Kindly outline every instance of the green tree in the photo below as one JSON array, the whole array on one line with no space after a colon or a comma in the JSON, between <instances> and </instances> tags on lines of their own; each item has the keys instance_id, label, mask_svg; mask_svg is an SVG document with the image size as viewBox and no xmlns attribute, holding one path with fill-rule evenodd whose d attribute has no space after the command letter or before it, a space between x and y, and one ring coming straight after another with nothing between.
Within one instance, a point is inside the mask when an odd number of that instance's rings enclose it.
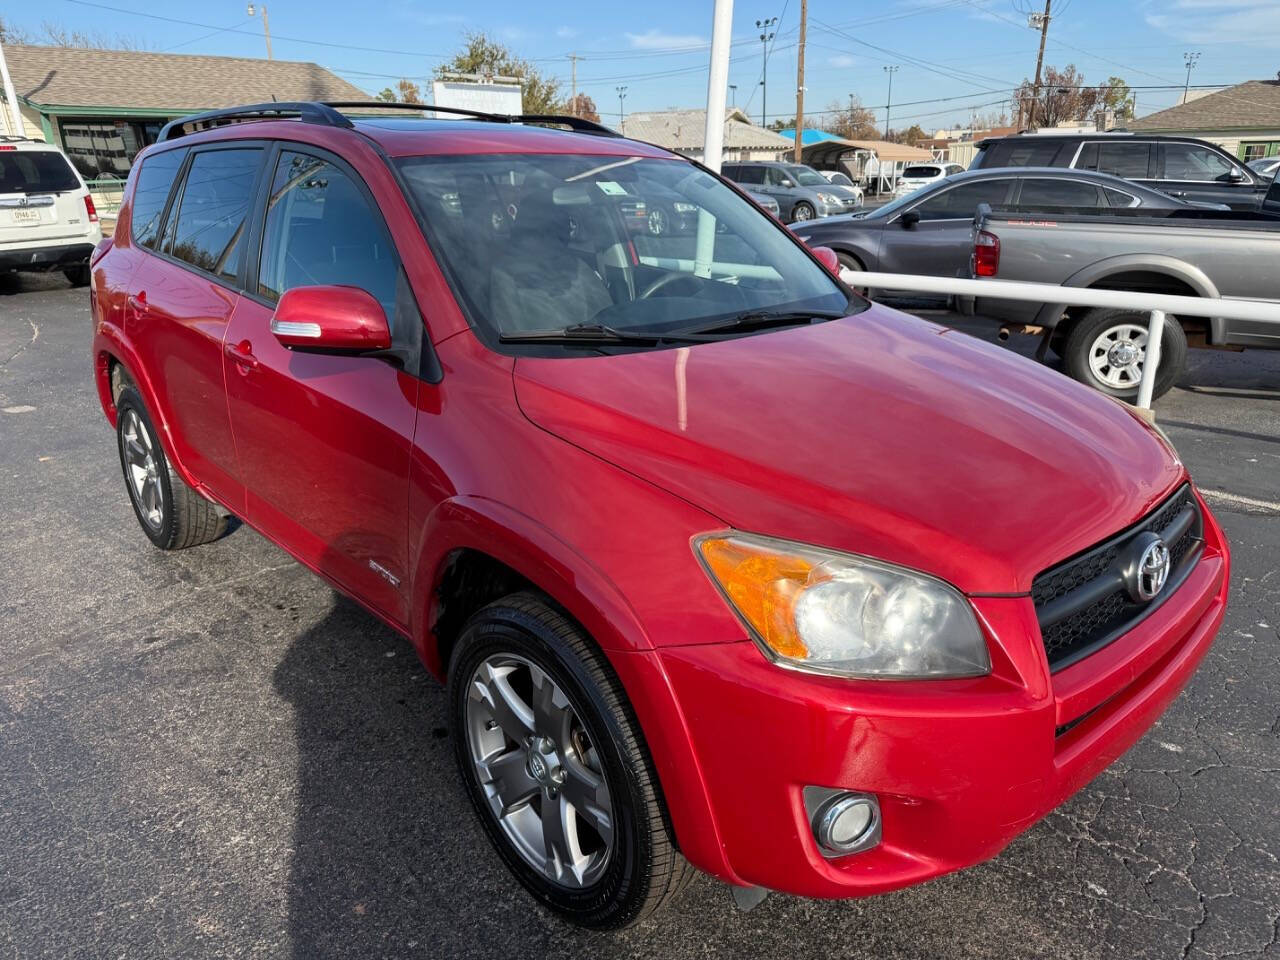
<instances>
[{"instance_id":1,"label":"green tree","mask_svg":"<svg viewBox=\"0 0 1280 960\"><path fill-rule=\"evenodd\" d=\"M522 111L531 114L566 112L566 106L562 101L559 81L551 77L545 77L528 61L515 55L503 44L490 38L481 32L469 32L464 35L464 46L452 59L436 68L438 78L450 74L472 74L517 77L522 80Z\"/></svg>"},{"instance_id":2,"label":"green tree","mask_svg":"<svg viewBox=\"0 0 1280 960\"><path fill-rule=\"evenodd\" d=\"M394 103L397 99L396 94L390 87L384 87L382 91L375 95L374 99L385 102L390 102Z\"/></svg>"},{"instance_id":3,"label":"green tree","mask_svg":"<svg viewBox=\"0 0 1280 960\"><path fill-rule=\"evenodd\" d=\"M1131 89L1123 79L1117 76L1111 76L1099 92L1098 110L1110 110L1117 122L1131 120L1134 115L1135 104Z\"/></svg>"},{"instance_id":4,"label":"green tree","mask_svg":"<svg viewBox=\"0 0 1280 960\"><path fill-rule=\"evenodd\" d=\"M917 123L903 130L891 130L886 138L890 141L910 145L929 138L929 135Z\"/></svg>"}]
</instances>

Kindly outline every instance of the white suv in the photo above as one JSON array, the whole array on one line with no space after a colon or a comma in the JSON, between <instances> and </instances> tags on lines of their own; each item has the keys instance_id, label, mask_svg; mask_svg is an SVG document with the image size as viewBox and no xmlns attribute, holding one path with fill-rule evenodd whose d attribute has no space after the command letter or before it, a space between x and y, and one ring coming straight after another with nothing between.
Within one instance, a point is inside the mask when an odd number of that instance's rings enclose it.
<instances>
[{"instance_id":1,"label":"white suv","mask_svg":"<svg viewBox=\"0 0 1280 960\"><path fill-rule=\"evenodd\" d=\"M930 186L955 173L963 172L964 168L958 163L941 162L911 165L904 167L894 191L895 197L908 195L926 186Z\"/></svg>"},{"instance_id":2,"label":"white suv","mask_svg":"<svg viewBox=\"0 0 1280 960\"><path fill-rule=\"evenodd\" d=\"M0 136L0 271L27 270L61 270L74 286L87 285L90 279L88 258L102 237L98 215L86 184L63 153L56 147L43 142L20 137Z\"/></svg>"}]
</instances>

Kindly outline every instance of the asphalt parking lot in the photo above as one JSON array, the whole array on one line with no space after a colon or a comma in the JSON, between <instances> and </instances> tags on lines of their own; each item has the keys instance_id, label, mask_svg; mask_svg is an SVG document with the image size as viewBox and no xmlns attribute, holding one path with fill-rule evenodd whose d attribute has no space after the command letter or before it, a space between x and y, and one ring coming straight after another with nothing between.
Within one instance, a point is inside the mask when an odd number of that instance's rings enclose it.
<instances>
[{"instance_id":1,"label":"asphalt parking lot","mask_svg":"<svg viewBox=\"0 0 1280 960\"><path fill-rule=\"evenodd\" d=\"M1280 506L1280 354L1192 351L1190 372L1157 406L1157 416L1211 500L1234 548L1233 596L1220 637L1187 691L1130 754L990 863L895 894L858 902L815 902L774 895L750 913L736 913L724 886L702 876L660 919L613 936L578 932L537 908L502 867L466 803L446 738L443 694L407 644L244 526L206 547L166 556L149 545L133 517L90 377L88 297L56 277L0 276L0 509L5 532L0 579L0 954L15 957L616 957L1139 958L1280 957ZM970 319L963 328L991 338L996 327ZM945 312L923 311L940 322L961 322Z\"/></svg>"}]
</instances>

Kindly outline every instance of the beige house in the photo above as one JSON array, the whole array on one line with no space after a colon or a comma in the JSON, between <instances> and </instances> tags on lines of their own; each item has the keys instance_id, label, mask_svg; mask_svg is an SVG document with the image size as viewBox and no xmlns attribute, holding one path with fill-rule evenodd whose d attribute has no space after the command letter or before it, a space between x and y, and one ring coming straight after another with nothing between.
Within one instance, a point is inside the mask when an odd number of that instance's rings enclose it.
<instances>
[{"instance_id":1,"label":"beige house","mask_svg":"<svg viewBox=\"0 0 1280 960\"><path fill-rule=\"evenodd\" d=\"M1204 95L1129 123L1128 129L1135 132L1191 136L1218 144L1244 161L1280 154L1280 79L1260 81L1250 81Z\"/></svg>"},{"instance_id":2,"label":"beige house","mask_svg":"<svg viewBox=\"0 0 1280 960\"><path fill-rule=\"evenodd\" d=\"M11 44L4 49L25 127L21 134L59 145L94 190L99 208L109 212L118 201L121 186L138 151L155 140L163 124L174 118L209 109L269 101L369 99L366 93L314 63ZM4 109L0 133L12 134L9 110Z\"/></svg>"},{"instance_id":3,"label":"beige house","mask_svg":"<svg viewBox=\"0 0 1280 960\"><path fill-rule=\"evenodd\" d=\"M626 116L619 131L629 138L650 143L697 160L703 160L706 111L690 109L652 112L636 112ZM723 158L726 162L758 160L789 160L787 153L794 150L794 141L751 123L745 114L737 108L728 108L725 114Z\"/></svg>"}]
</instances>

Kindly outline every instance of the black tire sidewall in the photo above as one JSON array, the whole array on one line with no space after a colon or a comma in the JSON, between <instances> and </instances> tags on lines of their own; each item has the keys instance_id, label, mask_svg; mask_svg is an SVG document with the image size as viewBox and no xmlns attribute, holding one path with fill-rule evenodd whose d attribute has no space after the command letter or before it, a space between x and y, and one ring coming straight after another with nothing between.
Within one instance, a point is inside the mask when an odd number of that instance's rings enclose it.
<instances>
[{"instance_id":1,"label":"black tire sidewall","mask_svg":"<svg viewBox=\"0 0 1280 960\"><path fill-rule=\"evenodd\" d=\"M118 454L128 497L140 526L153 544L162 549L171 549L176 536L176 514L168 460L156 430L135 388L131 386L125 386L116 401L116 430ZM163 497L161 525L154 531L145 521L131 483L124 448L123 427L125 410L133 410L149 433L153 443L160 452L159 474L158 479Z\"/></svg>"},{"instance_id":2,"label":"black tire sidewall","mask_svg":"<svg viewBox=\"0 0 1280 960\"><path fill-rule=\"evenodd\" d=\"M1100 392L1119 399L1131 401L1137 397L1139 388L1117 389L1101 382L1094 375L1089 365L1089 350L1096 339L1106 328L1129 322L1146 328L1150 317L1140 312L1116 309L1096 309L1091 311L1073 325L1059 352L1063 359L1063 368L1069 376ZM1153 399L1162 395L1172 388L1186 365L1188 346L1185 331L1175 317L1167 316L1162 337L1161 354L1153 391Z\"/></svg>"},{"instance_id":3,"label":"black tire sidewall","mask_svg":"<svg viewBox=\"0 0 1280 960\"><path fill-rule=\"evenodd\" d=\"M812 220L816 218L816 211L811 204L806 201L799 201L792 207L792 222L804 222ZM807 210L809 214L802 219L797 213L802 209Z\"/></svg>"},{"instance_id":4,"label":"black tire sidewall","mask_svg":"<svg viewBox=\"0 0 1280 960\"><path fill-rule=\"evenodd\" d=\"M538 900L582 926L607 928L626 924L646 894L643 881L651 840L640 826L648 822L642 811L645 803L637 780L625 758L621 742L624 734L578 657L549 626L532 613L497 601L479 612L465 626L455 646L448 671L448 703L456 760L469 798L490 839L505 864ZM472 762L465 721L469 681L480 662L497 653L515 654L529 660L548 673L566 695L594 741L610 789L614 821L614 848L605 875L594 885L579 891L556 886L526 862L511 844L489 808Z\"/></svg>"},{"instance_id":5,"label":"black tire sidewall","mask_svg":"<svg viewBox=\"0 0 1280 960\"><path fill-rule=\"evenodd\" d=\"M91 278L91 273L88 264L81 264L83 265L63 269L64 276L73 287L87 286L90 282Z\"/></svg>"}]
</instances>

